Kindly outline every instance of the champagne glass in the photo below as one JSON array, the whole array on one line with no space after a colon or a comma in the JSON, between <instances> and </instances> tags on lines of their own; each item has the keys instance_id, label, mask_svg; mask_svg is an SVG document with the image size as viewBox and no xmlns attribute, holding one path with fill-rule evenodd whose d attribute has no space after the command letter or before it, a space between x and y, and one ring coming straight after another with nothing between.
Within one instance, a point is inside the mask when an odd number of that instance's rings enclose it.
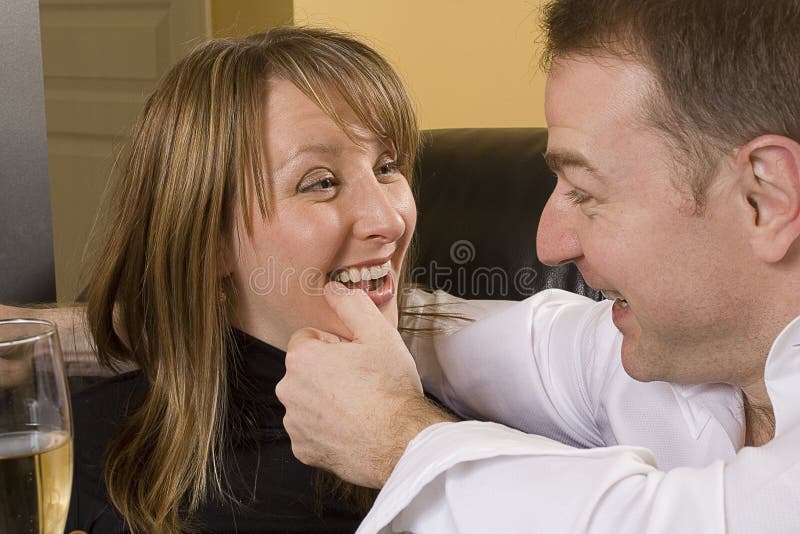
<instances>
[{"instance_id":1,"label":"champagne glass","mask_svg":"<svg viewBox=\"0 0 800 534\"><path fill-rule=\"evenodd\" d=\"M56 327L49 321L29 319L0 320L0 533L27 534L63 534L67 515L72 481L72 429L69 396Z\"/></svg>"}]
</instances>

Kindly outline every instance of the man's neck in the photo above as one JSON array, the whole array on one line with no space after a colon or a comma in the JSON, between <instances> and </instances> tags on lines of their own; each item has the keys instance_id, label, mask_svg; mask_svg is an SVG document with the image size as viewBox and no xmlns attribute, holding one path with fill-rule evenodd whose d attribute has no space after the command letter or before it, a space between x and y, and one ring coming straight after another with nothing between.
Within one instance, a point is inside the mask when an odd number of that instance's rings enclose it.
<instances>
[{"instance_id":1,"label":"man's neck","mask_svg":"<svg viewBox=\"0 0 800 534\"><path fill-rule=\"evenodd\" d=\"M796 300L796 292L783 292L783 297L769 298L770 310L761 310L761 321L750 333L750 346L744 341L737 353L754 355L752 360L740 360L738 367L746 374L733 382L742 388L744 399L744 412L746 425L745 436L745 446L761 446L773 439L775 432L775 416L771 400L768 393L764 376L766 363L774 341L788 324L797 317L800 312Z\"/></svg>"},{"instance_id":2,"label":"man's neck","mask_svg":"<svg viewBox=\"0 0 800 534\"><path fill-rule=\"evenodd\" d=\"M745 433L745 446L760 446L765 444L771 440L774 436L775 430L775 417L771 402L767 394L766 386L762 380L759 384L744 389L744 408L746 428Z\"/></svg>"}]
</instances>

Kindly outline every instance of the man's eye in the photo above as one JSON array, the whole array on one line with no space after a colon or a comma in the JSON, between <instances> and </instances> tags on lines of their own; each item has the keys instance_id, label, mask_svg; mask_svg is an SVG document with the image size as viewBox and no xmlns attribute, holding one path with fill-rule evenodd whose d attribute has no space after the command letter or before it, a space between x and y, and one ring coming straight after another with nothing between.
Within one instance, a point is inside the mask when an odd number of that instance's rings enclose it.
<instances>
[{"instance_id":1,"label":"man's eye","mask_svg":"<svg viewBox=\"0 0 800 534\"><path fill-rule=\"evenodd\" d=\"M573 189L564 193L564 194L571 203L578 206L592 200L592 196L578 189Z\"/></svg>"},{"instance_id":2,"label":"man's eye","mask_svg":"<svg viewBox=\"0 0 800 534\"><path fill-rule=\"evenodd\" d=\"M585 203L592 199L592 196L582 191L575 189L571 190L564 194L570 202L575 205L580 205Z\"/></svg>"}]
</instances>

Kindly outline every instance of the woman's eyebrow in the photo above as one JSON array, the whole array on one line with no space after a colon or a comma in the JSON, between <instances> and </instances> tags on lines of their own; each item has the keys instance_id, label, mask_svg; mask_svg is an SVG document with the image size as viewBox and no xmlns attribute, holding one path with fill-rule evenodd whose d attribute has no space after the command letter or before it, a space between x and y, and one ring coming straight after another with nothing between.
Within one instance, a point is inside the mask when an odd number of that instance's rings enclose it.
<instances>
[{"instance_id":1,"label":"woman's eyebrow","mask_svg":"<svg viewBox=\"0 0 800 534\"><path fill-rule=\"evenodd\" d=\"M333 146L325 144L305 144L307 145L302 145L292 150L286 158L280 165L277 170L281 170L302 155L309 153L331 155L337 156L341 154L342 150L340 147Z\"/></svg>"},{"instance_id":2,"label":"woman's eyebrow","mask_svg":"<svg viewBox=\"0 0 800 534\"><path fill-rule=\"evenodd\" d=\"M559 172L566 168L578 168L584 170L596 178L601 181L606 181L604 176L581 154L576 152L560 150L553 150L543 154L547 166L554 172Z\"/></svg>"}]
</instances>

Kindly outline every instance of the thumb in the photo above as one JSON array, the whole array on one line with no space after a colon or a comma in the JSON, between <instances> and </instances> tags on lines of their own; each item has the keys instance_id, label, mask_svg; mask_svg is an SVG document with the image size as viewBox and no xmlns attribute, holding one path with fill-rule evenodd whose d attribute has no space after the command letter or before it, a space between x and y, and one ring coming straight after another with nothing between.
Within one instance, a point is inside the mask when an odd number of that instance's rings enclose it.
<instances>
[{"instance_id":1,"label":"thumb","mask_svg":"<svg viewBox=\"0 0 800 534\"><path fill-rule=\"evenodd\" d=\"M338 282L329 282L324 289L324 294L328 303L340 319L353 335L353 341L378 341L386 338L388 330L396 335L396 329L389 324L381 312L362 289L351 289Z\"/></svg>"}]
</instances>

